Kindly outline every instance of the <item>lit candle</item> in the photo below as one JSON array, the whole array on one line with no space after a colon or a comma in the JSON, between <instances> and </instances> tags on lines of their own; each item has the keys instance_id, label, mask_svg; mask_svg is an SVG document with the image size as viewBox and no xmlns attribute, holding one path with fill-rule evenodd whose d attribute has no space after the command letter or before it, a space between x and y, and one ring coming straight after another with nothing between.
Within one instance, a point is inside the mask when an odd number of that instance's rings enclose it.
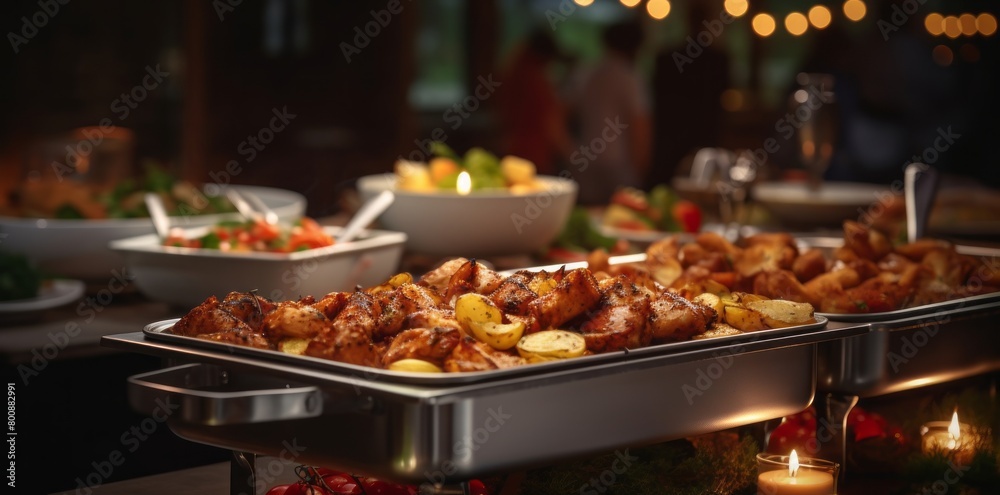
<instances>
[{"instance_id":1,"label":"lit candle","mask_svg":"<svg viewBox=\"0 0 1000 495\"><path fill-rule=\"evenodd\" d=\"M939 421L925 423L921 428L922 450L924 454L929 454L940 452L953 457L961 464L969 464L974 454L974 439L967 424L958 422L957 409L953 414L951 422Z\"/></svg>"},{"instance_id":2,"label":"lit candle","mask_svg":"<svg viewBox=\"0 0 1000 495\"><path fill-rule=\"evenodd\" d=\"M801 466L797 454L793 449L788 459L787 469L782 468L759 472L758 481L758 495L832 495L836 493L835 479L837 464L823 461L823 464L829 464L828 468L820 468L815 465L821 461L813 460L806 460ZM759 462L759 466L765 466Z\"/></svg>"},{"instance_id":3,"label":"lit candle","mask_svg":"<svg viewBox=\"0 0 1000 495\"><path fill-rule=\"evenodd\" d=\"M470 174L466 171L462 171L457 178L456 189L459 195L468 195L470 192L472 187Z\"/></svg>"}]
</instances>

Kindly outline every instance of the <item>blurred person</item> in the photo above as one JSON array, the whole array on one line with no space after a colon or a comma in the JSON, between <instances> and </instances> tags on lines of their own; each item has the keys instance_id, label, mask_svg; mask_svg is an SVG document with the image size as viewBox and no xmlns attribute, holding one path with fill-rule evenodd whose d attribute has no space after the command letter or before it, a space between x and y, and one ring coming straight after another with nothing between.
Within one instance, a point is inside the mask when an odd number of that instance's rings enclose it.
<instances>
[{"instance_id":1,"label":"blurred person","mask_svg":"<svg viewBox=\"0 0 1000 495\"><path fill-rule=\"evenodd\" d=\"M651 148L651 123L648 88L636 67L636 58L643 40L642 28L637 22L619 22L609 26L601 33L604 52L600 61L583 80L578 100L577 114L579 118L581 145L572 153L570 171L580 187L579 202L586 204L606 204L615 190L620 186L644 187L643 178L648 168Z\"/></svg>"},{"instance_id":2,"label":"blurred person","mask_svg":"<svg viewBox=\"0 0 1000 495\"><path fill-rule=\"evenodd\" d=\"M687 19L687 37L682 45L666 47L657 54L654 65L653 86L653 119L654 139L652 164L648 179L650 184L669 183L683 158L703 147L716 147L720 145L724 114L721 104L721 95L729 86L729 57L724 49L723 42L705 23L717 22L722 11L721 2L716 2L717 9L711 10L703 2L689 4ZM703 30L713 35L711 43L703 47L696 41Z\"/></svg>"},{"instance_id":3,"label":"blurred person","mask_svg":"<svg viewBox=\"0 0 1000 495\"><path fill-rule=\"evenodd\" d=\"M558 47L548 30L538 28L530 34L516 53L501 79L502 84L497 93L501 101L500 114L506 152L533 161L539 174L554 175L563 167L571 151L572 141L567 126L566 109L549 77L549 68L560 56Z\"/></svg>"}]
</instances>

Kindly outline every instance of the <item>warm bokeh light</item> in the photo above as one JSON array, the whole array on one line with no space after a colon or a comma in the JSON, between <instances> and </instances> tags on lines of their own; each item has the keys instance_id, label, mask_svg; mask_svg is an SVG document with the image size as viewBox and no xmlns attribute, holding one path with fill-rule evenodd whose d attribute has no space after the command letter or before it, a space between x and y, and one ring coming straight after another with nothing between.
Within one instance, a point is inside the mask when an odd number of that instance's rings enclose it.
<instances>
[{"instance_id":1,"label":"warm bokeh light","mask_svg":"<svg viewBox=\"0 0 1000 495\"><path fill-rule=\"evenodd\" d=\"M809 22L804 14L797 12L791 12L785 17L784 24L787 31L794 36L802 35L808 28Z\"/></svg>"},{"instance_id":2,"label":"warm bokeh light","mask_svg":"<svg viewBox=\"0 0 1000 495\"><path fill-rule=\"evenodd\" d=\"M752 26L755 33L763 37L770 36L775 31L776 25L774 18L770 15L765 13L755 15L752 21Z\"/></svg>"},{"instance_id":3,"label":"warm bokeh light","mask_svg":"<svg viewBox=\"0 0 1000 495\"><path fill-rule=\"evenodd\" d=\"M824 29L832 22L832 13L828 8L822 5L817 5L808 10L808 19L813 26L818 29Z\"/></svg>"},{"instance_id":4,"label":"warm bokeh light","mask_svg":"<svg viewBox=\"0 0 1000 495\"><path fill-rule=\"evenodd\" d=\"M957 17L953 16L945 16L943 24L943 30L945 35L953 39L958 38L961 34L961 28Z\"/></svg>"},{"instance_id":5,"label":"warm bokeh light","mask_svg":"<svg viewBox=\"0 0 1000 495\"><path fill-rule=\"evenodd\" d=\"M744 105L744 98L743 94L740 90L731 88L724 90L720 96L720 104L726 111L733 112L741 110Z\"/></svg>"},{"instance_id":6,"label":"warm bokeh light","mask_svg":"<svg viewBox=\"0 0 1000 495\"><path fill-rule=\"evenodd\" d=\"M457 176L456 190L458 194L462 195L466 195L470 193L472 188L471 179L470 175L467 171L463 171Z\"/></svg>"},{"instance_id":7,"label":"warm bokeh light","mask_svg":"<svg viewBox=\"0 0 1000 495\"><path fill-rule=\"evenodd\" d=\"M962 34L969 36L974 36L977 32L976 17L971 14L967 13L962 13L958 19L959 23Z\"/></svg>"},{"instance_id":8,"label":"warm bokeh light","mask_svg":"<svg viewBox=\"0 0 1000 495\"><path fill-rule=\"evenodd\" d=\"M853 21L858 21L864 18L868 9L862 0L847 0L843 5L843 12L847 18Z\"/></svg>"},{"instance_id":9,"label":"warm bokeh light","mask_svg":"<svg viewBox=\"0 0 1000 495\"><path fill-rule=\"evenodd\" d=\"M639 4L641 0L620 0L621 3L625 6L630 8L634 7Z\"/></svg>"},{"instance_id":10,"label":"warm bokeh light","mask_svg":"<svg viewBox=\"0 0 1000 495\"><path fill-rule=\"evenodd\" d=\"M952 50L948 47L944 45L936 45L932 51L932 57L935 63L941 66L947 67L952 63L954 56Z\"/></svg>"},{"instance_id":11,"label":"warm bokeh light","mask_svg":"<svg viewBox=\"0 0 1000 495\"><path fill-rule=\"evenodd\" d=\"M724 8L727 13L734 17L739 17L743 15L747 12L748 8L748 0L725 0L724 4Z\"/></svg>"},{"instance_id":12,"label":"warm bokeh light","mask_svg":"<svg viewBox=\"0 0 1000 495\"><path fill-rule=\"evenodd\" d=\"M980 53L978 48L974 44L970 43L965 43L960 47L959 52L963 60L967 62L974 63L979 61L980 57Z\"/></svg>"},{"instance_id":13,"label":"warm bokeh light","mask_svg":"<svg viewBox=\"0 0 1000 495\"><path fill-rule=\"evenodd\" d=\"M667 0L649 0L646 5L647 11L651 17L658 20L663 19L669 15L671 8L670 2Z\"/></svg>"},{"instance_id":14,"label":"warm bokeh light","mask_svg":"<svg viewBox=\"0 0 1000 495\"><path fill-rule=\"evenodd\" d=\"M997 30L997 20L995 16L989 13L982 13L977 17L976 22L977 28L980 33L986 36L989 36L995 34Z\"/></svg>"},{"instance_id":15,"label":"warm bokeh light","mask_svg":"<svg viewBox=\"0 0 1000 495\"><path fill-rule=\"evenodd\" d=\"M592 4L594 0L574 0L575 3L583 7L584 7L588 6Z\"/></svg>"},{"instance_id":16,"label":"warm bokeh light","mask_svg":"<svg viewBox=\"0 0 1000 495\"><path fill-rule=\"evenodd\" d=\"M936 36L943 34L943 25L944 17L938 13L931 13L926 16L924 22L925 27L929 34Z\"/></svg>"}]
</instances>

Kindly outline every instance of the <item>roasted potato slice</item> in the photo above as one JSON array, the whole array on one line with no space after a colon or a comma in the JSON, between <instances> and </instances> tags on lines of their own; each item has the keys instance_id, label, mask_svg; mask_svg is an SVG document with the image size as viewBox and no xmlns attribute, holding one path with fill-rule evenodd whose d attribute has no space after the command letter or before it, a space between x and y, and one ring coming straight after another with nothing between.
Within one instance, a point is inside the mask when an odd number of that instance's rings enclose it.
<instances>
[{"instance_id":1,"label":"roasted potato slice","mask_svg":"<svg viewBox=\"0 0 1000 495\"><path fill-rule=\"evenodd\" d=\"M437 373L444 372L441 368L431 362L418 359L406 358L390 363L388 369L393 371L414 372Z\"/></svg>"},{"instance_id":2,"label":"roasted potato slice","mask_svg":"<svg viewBox=\"0 0 1000 495\"><path fill-rule=\"evenodd\" d=\"M729 336L742 334L743 332L736 328L725 323L717 323L711 328L703 333L692 336L692 340L698 340L710 338Z\"/></svg>"},{"instance_id":3,"label":"roasted potato slice","mask_svg":"<svg viewBox=\"0 0 1000 495\"><path fill-rule=\"evenodd\" d=\"M306 349L310 343L310 339L304 338L289 338L281 340L278 344L278 350L285 353L296 355L304 355Z\"/></svg>"},{"instance_id":4,"label":"roasted potato slice","mask_svg":"<svg viewBox=\"0 0 1000 495\"><path fill-rule=\"evenodd\" d=\"M815 319L813 306L808 303L802 303L785 300L776 299L772 300L753 301L745 303L746 308L759 314L764 324L771 328L777 328L814 323Z\"/></svg>"},{"instance_id":5,"label":"roasted potato slice","mask_svg":"<svg viewBox=\"0 0 1000 495\"><path fill-rule=\"evenodd\" d=\"M500 309L487 297L483 295L475 293L466 293L457 298L455 304L455 316L460 325L467 331L472 332L471 322L480 323L492 322L498 324L503 322L503 315Z\"/></svg>"},{"instance_id":6,"label":"roasted potato slice","mask_svg":"<svg viewBox=\"0 0 1000 495\"><path fill-rule=\"evenodd\" d=\"M724 309L724 319L726 323L739 330L747 332L763 330L769 328L764 321L764 316L757 311L740 305L727 305Z\"/></svg>"},{"instance_id":7,"label":"roasted potato slice","mask_svg":"<svg viewBox=\"0 0 1000 495\"><path fill-rule=\"evenodd\" d=\"M509 323L496 323L492 321L481 322L471 321L468 324L472 334L476 339L489 345L493 348L499 350L505 350L514 347L521 339L526 327L524 321L516 321Z\"/></svg>"},{"instance_id":8,"label":"roasted potato slice","mask_svg":"<svg viewBox=\"0 0 1000 495\"><path fill-rule=\"evenodd\" d=\"M665 287L670 287L680 278L683 273L683 269L679 261L667 258L659 261L661 264L655 266L652 270L652 277L656 282Z\"/></svg>"},{"instance_id":9,"label":"roasted potato slice","mask_svg":"<svg viewBox=\"0 0 1000 495\"><path fill-rule=\"evenodd\" d=\"M371 294L375 294L397 288L407 283L413 283L413 279L411 274L407 272L402 272L394 275L381 284L368 289L367 292Z\"/></svg>"},{"instance_id":10,"label":"roasted potato slice","mask_svg":"<svg viewBox=\"0 0 1000 495\"><path fill-rule=\"evenodd\" d=\"M692 302L701 304L709 307L716 311L717 314L722 315L724 310L725 305L722 299L719 295L708 292L705 292L693 298Z\"/></svg>"},{"instance_id":11,"label":"roasted potato slice","mask_svg":"<svg viewBox=\"0 0 1000 495\"><path fill-rule=\"evenodd\" d=\"M537 362L560 359L564 359L582 356L586 350L586 341L584 337L577 333L564 330L545 330L522 337L517 344L517 351L527 362Z\"/></svg>"}]
</instances>

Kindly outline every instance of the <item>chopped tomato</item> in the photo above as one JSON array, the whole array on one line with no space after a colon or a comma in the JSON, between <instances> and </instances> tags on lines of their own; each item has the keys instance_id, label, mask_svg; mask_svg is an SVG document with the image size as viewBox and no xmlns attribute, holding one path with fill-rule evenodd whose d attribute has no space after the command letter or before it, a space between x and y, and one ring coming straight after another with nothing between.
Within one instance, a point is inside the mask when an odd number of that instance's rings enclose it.
<instances>
[{"instance_id":1,"label":"chopped tomato","mask_svg":"<svg viewBox=\"0 0 1000 495\"><path fill-rule=\"evenodd\" d=\"M312 249L332 245L334 240L321 231L302 231L291 236L285 249L287 251L297 251L307 249Z\"/></svg>"},{"instance_id":2,"label":"chopped tomato","mask_svg":"<svg viewBox=\"0 0 1000 495\"><path fill-rule=\"evenodd\" d=\"M679 225L683 228L684 232L694 233L700 230L702 219L702 215L700 210L697 205L689 201L683 200L679 200L674 205L672 211L672 215Z\"/></svg>"},{"instance_id":3,"label":"chopped tomato","mask_svg":"<svg viewBox=\"0 0 1000 495\"><path fill-rule=\"evenodd\" d=\"M273 241L279 237L280 231L277 225L269 224L263 221L257 220L251 228L251 232L250 233L255 239L267 242Z\"/></svg>"}]
</instances>

